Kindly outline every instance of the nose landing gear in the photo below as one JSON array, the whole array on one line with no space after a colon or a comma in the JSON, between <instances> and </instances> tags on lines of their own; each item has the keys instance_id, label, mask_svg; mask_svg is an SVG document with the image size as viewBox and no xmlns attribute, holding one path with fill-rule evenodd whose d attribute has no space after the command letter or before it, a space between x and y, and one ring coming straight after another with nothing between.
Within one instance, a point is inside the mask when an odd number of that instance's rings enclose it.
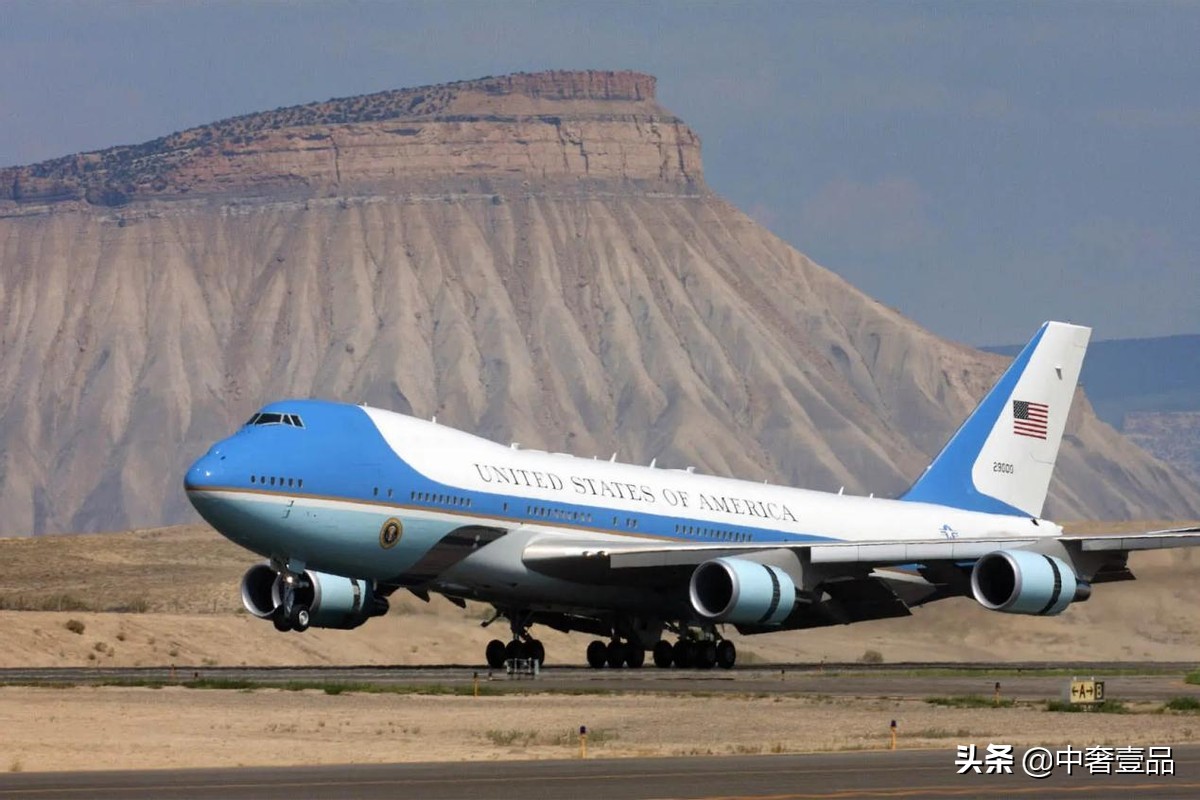
<instances>
[{"instance_id":1,"label":"nose landing gear","mask_svg":"<svg viewBox=\"0 0 1200 800\"><path fill-rule=\"evenodd\" d=\"M309 606L302 602L298 602L294 576L289 575L284 581L279 604L271 614L273 623L276 630L282 632L290 631L303 632L309 628L311 623L311 611Z\"/></svg>"}]
</instances>

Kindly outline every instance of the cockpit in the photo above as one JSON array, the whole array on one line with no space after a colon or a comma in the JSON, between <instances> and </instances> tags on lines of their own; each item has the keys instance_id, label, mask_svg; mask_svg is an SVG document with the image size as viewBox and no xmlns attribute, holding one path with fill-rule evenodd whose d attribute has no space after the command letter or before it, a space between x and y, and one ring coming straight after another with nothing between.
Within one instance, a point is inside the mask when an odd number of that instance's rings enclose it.
<instances>
[{"instance_id":1,"label":"cockpit","mask_svg":"<svg viewBox=\"0 0 1200 800\"><path fill-rule=\"evenodd\" d=\"M244 427L270 425L286 425L298 428L304 428L305 426L300 416L296 414L289 413L269 412L260 412L255 414L246 422Z\"/></svg>"}]
</instances>

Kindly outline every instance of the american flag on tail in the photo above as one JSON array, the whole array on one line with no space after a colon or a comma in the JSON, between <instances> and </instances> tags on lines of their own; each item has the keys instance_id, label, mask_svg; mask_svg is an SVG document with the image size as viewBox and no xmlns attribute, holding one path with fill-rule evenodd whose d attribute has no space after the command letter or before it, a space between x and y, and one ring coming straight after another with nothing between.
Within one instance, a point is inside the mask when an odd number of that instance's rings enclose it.
<instances>
[{"instance_id":1,"label":"american flag on tail","mask_svg":"<svg viewBox=\"0 0 1200 800\"><path fill-rule=\"evenodd\" d=\"M1046 440L1047 436L1048 414L1049 408L1047 404L1020 400L1013 400L1013 434Z\"/></svg>"}]
</instances>

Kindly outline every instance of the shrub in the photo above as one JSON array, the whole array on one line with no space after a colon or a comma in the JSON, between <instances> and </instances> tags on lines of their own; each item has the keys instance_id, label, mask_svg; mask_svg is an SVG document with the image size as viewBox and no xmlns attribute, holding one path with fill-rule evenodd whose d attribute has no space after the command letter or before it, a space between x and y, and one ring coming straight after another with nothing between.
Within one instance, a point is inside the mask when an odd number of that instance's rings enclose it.
<instances>
[{"instance_id":1,"label":"shrub","mask_svg":"<svg viewBox=\"0 0 1200 800\"><path fill-rule=\"evenodd\" d=\"M867 649L859 659L859 662L865 664L882 664L884 661L884 657L880 651L873 649Z\"/></svg>"},{"instance_id":2,"label":"shrub","mask_svg":"<svg viewBox=\"0 0 1200 800\"><path fill-rule=\"evenodd\" d=\"M82 635L85 630L85 624L78 620L74 619L70 619L63 625L66 629L78 635Z\"/></svg>"},{"instance_id":3,"label":"shrub","mask_svg":"<svg viewBox=\"0 0 1200 800\"><path fill-rule=\"evenodd\" d=\"M1192 696L1181 696L1170 699L1164 706L1167 709L1177 711L1195 711L1200 710L1200 699Z\"/></svg>"}]
</instances>

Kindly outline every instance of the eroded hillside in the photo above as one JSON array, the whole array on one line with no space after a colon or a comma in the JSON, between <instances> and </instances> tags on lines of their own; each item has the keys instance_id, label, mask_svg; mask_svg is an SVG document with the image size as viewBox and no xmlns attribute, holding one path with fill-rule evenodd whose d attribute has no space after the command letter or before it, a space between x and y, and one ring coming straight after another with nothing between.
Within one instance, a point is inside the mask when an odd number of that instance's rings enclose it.
<instances>
[{"instance_id":1,"label":"eroded hillside","mask_svg":"<svg viewBox=\"0 0 1200 800\"><path fill-rule=\"evenodd\" d=\"M554 73L449 85L444 106L415 107L401 134L396 120L321 117L275 128L248 121L228 138L175 160L157 152L165 189L134 179L115 206L87 200L86 180L66 194L0 199L0 392L0 515L5 533L111 529L192 519L179 484L186 464L265 401L290 396L322 396L409 411L507 442L672 466L847 492L897 493L917 475L1003 367L1005 359L942 341L815 264L712 193L703 182L698 138L653 100L653 79L629 73ZM1200 507L1198 489L1099 422L1078 397L1047 513L1064 517L1192 517ZM16 169L24 175L57 169L40 166Z\"/></svg>"}]
</instances>

